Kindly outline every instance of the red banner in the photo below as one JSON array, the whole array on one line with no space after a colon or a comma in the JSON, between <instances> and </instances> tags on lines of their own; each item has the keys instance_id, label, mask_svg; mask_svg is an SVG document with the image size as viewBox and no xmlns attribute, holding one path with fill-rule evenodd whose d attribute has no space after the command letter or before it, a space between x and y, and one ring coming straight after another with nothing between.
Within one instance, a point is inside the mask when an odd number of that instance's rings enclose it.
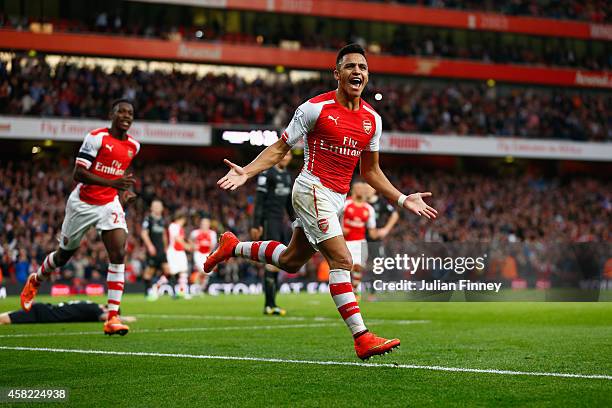
<instances>
[{"instance_id":1,"label":"red banner","mask_svg":"<svg viewBox=\"0 0 612 408\"><path fill-rule=\"evenodd\" d=\"M35 50L53 53L84 55L109 56L126 58L180 61L207 62L253 66L284 66L292 68L322 70L332 70L335 59L335 53L330 51L296 50L286 50L275 47L265 47L253 45L239 45L197 42L175 42L171 41L96 35L68 34L41 34L5 30L0 32L0 48L10 50ZM570 69L483 63L470 61L429 58L370 55L368 59L371 72L377 73L413 76L483 80L493 79L497 81L550 85L601 88L612 88L612 75L608 72L583 71Z\"/></svg>"},{"instance_id":2,"label":"red banner","mask_svg":"<svg viewBox=\"0 0 612 408\"><path fill-rule=\"evenodd\" d=\"M356 1L328 0L202 0L198 4L203 7L210 7L306 15L347 19L354 19L429 26L436 26L452 28L496 31L536 35L590 39L612 40L612 25L545 18L507 16L502 14L473 11L463 11L438 8L411 6L397 4L371 3ZM170 0L176 4L186 4L185 0Z\"/></svg>"}]
</instances>

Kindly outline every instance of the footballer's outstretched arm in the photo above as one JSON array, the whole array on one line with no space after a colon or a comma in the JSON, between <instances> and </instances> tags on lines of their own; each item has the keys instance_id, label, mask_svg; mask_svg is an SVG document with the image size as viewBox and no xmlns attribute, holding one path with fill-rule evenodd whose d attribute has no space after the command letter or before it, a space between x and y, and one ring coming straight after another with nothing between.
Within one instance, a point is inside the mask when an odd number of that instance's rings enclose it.
<instances>
[{"instance_id":1,"label":"footballer's outstretched arm","mask_svg":"<svg viewBox=\"0 0 612 408\"><path fill-rule=\"evenodd\" d=\"M250 163L244 167L239 166L226 159L223 160L230 168L227 174L216 183L223 189L232 191L244 184L250 178L280 162L291 148L284 140L280 139L265 149Z\"/></svg>"},{"instance_id":2,"label":"footballer's outstretched arm","mask_svg":"<svg viewBox=\"0 0 612 408\"><path fill-rule=\"evenodd\" d=\"M376 151L366 151L364 150L361 155L360 172L368 184L390 201L400 204L401 198L401 206L410 210L418 215L423 215L430 219L437 217L437 211L423 201L423 197L428 197L432 195L432 192L418 193L414 193L408 196L403 195L400 191L395 188L383 172L379 165L379 153Z\"/></svg>"}]
</instances>

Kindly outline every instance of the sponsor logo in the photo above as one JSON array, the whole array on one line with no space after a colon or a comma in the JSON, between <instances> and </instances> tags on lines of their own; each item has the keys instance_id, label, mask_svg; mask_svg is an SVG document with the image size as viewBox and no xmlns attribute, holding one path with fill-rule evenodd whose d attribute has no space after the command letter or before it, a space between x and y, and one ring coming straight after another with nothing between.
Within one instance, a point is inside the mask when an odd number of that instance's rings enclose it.
<instances>
[{"instance_id":1,"label":"sponsor logo","mask_svg":"<svg viewBox=\"0 0 612 408\"><path fill-rule=\"evenodd\" d=\"M338 125L339 116L336 118L332 117L334 116L328 115L328 119L332 120L332 122L333 120L335 124Z\"/></svg>"},{"instance_id":2,"label":"sponsor logo","mask_svg":"<svg viewBox=\"0 0 612 408\"><path fill-rule=\"evenodd\" d=\"M114 160L111 165L105 165L100 162L96 162L95 170L101 173L117 176L123 176L126 170L121 169L122 165L120 161Z\"/></svg>"},{"instance_id":3,"label":"sponsor logo","mask_svg":"<svg viewBox=\"0 0 612 408\"><path fill-rule=\"evenodd\" d=\"M417 74L427 75L431 74L432 70L436 68L440 65L439 61L424 59L418 59L417 61L417 65L413 73L419 75Z\"/></svg>"},{"instance_id":4,"label":"sponsor logo","mask_svg":"<svg viewBox=\"0 0 612 408\"><path fill-rule=\"evenodd\" d=\"M609 77L607 73L599 74L582 73L581 71L576 71L575 82L578 85L609 88L612 87L612 77Z\"/></svg>"},{"instance_id":5,"label":"sponsor logo","mask_svg":"<svg viewBox=\"0 0 612 408\"><path fill-rule=\"evenodd\" d=\"M325 233L328 231L329 227L329 221L326 219L319 219L318 222L318 226L320 230L324 233Z\"/></svg>"},{"instance_id":6,"label":"sponsor logo","mask_svg":"<svg viewBox=\"0 0 612 408\"><path fill-rule=\"evenodd\" d=\"M113 145L105 144L105 147L111 152L112 152L114 147Z\"/></svg>"},{"instance_id":7,"label":"sponsor logo","mask_svg":"<svg viewBox=\"0 0 612 408\"><path fill-rule=\"evenodd\" d=\"M369 120L364 120L363 123L363 127L364 131L369 135L372 130L372 122Z\"/></svg>"}]
</instances>

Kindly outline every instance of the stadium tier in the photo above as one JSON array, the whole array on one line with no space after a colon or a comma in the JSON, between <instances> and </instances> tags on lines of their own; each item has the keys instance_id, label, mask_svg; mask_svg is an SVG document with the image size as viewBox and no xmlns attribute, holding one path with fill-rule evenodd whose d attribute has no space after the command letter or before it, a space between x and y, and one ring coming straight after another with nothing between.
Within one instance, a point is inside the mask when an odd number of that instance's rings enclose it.
<instances>
[{"instance_id":1,"label":"stadium tier","mask_svg":"<svg viewBox=\"0 0 612 408\"><path fill-rule=\"evenodd\" d=\"M105 118L108 104L115 98L126 97L136 102L136 119L174 123L252 124L281 128L289 120L296 103L334 87L333 80L323 75L320 79L294 80L279 74L272 82L261 77L250 82L239 76L154 71L124 70L118 65L110 74L99 68L80 67L69 63L61 63L51 66L42 58L17 58L0 63L0 114L71 118ZM436 134L496 136L550 139L608 141L612 140L612 94L608 92L590 92L567 89L529 88L522 86L493 86L476 83L456 83L373 77L365 97L382 115L384 129Z\"/></svg>"}]
</instances>

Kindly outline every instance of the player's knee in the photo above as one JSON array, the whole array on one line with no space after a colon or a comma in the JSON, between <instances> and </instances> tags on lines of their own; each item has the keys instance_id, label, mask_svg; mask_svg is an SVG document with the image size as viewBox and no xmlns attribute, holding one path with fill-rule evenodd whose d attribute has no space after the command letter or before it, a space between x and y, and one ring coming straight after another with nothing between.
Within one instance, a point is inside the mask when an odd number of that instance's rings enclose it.
<instances>
[{"instance_id":1,"label":"player's knee","mask_svg":"<svg viewBox=\"0 0 612 408\"><path fill-rule=\"evenodd\" d=\"M125 257L125 249L123 248L115 248L111 250L109 250L109 259L111 263L120 264L124 263Z\"/></svg>"},{"instance_id":2,"label":"player's knee","mask_svg":"<svg viewBox=\"0 0 612 408\"><path fill-rule=\"evenodd\" d=\"M331 260L328 260L329 265L331 270L336 269L341 269L350 271L351 270L353 266L353 262L350 254L345 254L347 255L338 256Z\"/></svg>"},{"instance_id":3,"label":"player's knee","mask_svg":"<svg viewBox=\"0 0 612 408\"><path fill-rule=\"evenodd\" d=\"M283 264L282 266L284 271L288 273L295 273L299 272L304 263L298 260L290 260Z\"/></svg>"}]
</instances>

